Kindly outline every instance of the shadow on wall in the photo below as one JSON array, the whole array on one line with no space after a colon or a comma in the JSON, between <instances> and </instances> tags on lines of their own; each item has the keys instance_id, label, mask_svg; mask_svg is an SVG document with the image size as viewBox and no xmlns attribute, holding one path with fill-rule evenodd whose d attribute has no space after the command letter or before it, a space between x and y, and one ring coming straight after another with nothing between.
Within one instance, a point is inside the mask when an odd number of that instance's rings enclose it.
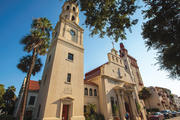
<instances>
[{"instance_id":1,"label":"shadow on wall","mask_svg":"<svg viewBox=\"0 0 180 120\"><path fill-rule=\"evenodd\" d=\"M56 115L57 118L61 117L60 116L60 107L61 109L60 104L60 99L56 101L51 104L57 104Z\"/></svg>"}]
</instances>

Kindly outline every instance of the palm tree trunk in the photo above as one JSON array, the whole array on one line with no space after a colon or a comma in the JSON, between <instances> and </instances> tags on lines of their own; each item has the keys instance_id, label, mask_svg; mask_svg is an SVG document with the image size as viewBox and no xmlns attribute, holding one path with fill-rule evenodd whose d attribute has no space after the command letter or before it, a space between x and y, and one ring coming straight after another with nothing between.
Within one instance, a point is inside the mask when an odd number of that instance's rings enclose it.
<instances>
[{"instance_id":1,"label":"palm tree trunk","mask_svg":"<svg viewBox=\"0 0 180 120\"><path fill-rule=\"evenodd\" d=\"M23 120L24 118L24 116L26 108L27 99L29 86L30 78L35 64L36 54L36 48L34 48L33 51L32 59L30 68L27 74L27 78L26 79L24 92L22 104L22 107L20 115L20 120Z\"/></svg>"}]
</instances>

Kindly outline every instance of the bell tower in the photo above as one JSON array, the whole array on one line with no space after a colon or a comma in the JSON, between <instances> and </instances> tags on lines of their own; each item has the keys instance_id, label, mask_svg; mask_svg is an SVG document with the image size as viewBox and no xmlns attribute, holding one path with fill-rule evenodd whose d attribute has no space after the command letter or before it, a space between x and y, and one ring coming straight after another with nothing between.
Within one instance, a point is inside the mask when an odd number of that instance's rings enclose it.
<instances>
[{"instance_id":1,"label":"bell tower","mask_svg":"<svg viewBox=\"0 0 180 120\"><path fill-rule=\"evenodd\" d=\"M63 6L62 13L61 12L60 18L63 18L67 20L75 22L77 24L79 24L79 9L77 5L78 4L74 4L70 2L66 2Z\"/></svg>"},{"instance_id":2,"label":"bell tower","mask_svg":"<svg viewBox=\"0 0 180 120\"><path fill-rule=\"evenodd\" d=\"M62 12L59 17L59 20L56 25L52 40L50 49L49 49L44 70L43 73L42 80L39 93L35 112L34 113L34 118L40 120L84 120L83 105L84 107L84 83L83 79L84 69L83 71L84 65L84 59L83 36L83 29L79 25L79 9L77 4L70 2L65 2L62 8Z\"/></svg>"}]
</instances>

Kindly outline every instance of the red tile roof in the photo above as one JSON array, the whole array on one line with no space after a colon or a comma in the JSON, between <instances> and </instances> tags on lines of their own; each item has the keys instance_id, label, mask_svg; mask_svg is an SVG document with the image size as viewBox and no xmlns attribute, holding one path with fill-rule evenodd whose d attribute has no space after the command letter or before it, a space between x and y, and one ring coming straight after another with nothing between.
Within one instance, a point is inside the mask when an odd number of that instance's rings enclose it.
<instances>
[{"instance_id":1,"label":"red tile roof","mask_svg":"<svg viewBox=\"0 0 180 120\"><path fill-rule=\"evenodd\" d=\"M32 91L36 91L40 89L39 81L36 81L30 80L29 86L29 90Z\"/></svg>"},{"instance_id":2,"label":"red tile roof","mask_svg":"<svg viewBox=\"0 0 180 120\"><path fill-rule=\"evenodd\" d=\"M100 75L101 73L101 69L100 68L104 65L108 63L107 61L106 63L90 71L85 74L85 80L84 78L85 81Z\"/></svg>"},{"instance_id":3,"label":"red tile roof","mask_svg":"<svg viewBox=\"0 0 180 120\"><path fill-rule=\"evenodd\" d=\"M85 80L88 80L97 76L100 75L100 67L99 67L95 69L94 69L91 71L85 74Z\"/></svg>"}]
</instances>

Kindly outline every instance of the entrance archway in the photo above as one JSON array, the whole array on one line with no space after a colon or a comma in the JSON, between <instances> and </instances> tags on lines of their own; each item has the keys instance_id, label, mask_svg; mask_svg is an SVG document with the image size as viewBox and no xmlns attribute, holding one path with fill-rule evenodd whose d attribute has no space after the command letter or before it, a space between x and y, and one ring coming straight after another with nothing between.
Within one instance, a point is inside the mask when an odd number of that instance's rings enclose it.
<instances>
[{"instance_id":1,"label":"entrance archway","mask_svg":"<svg viewBox=\"0 0 180 120\"><path fill-rule=\"evenodd\" d=\"M61 120L70 120L72 116L73 111L72 107L73 109L73 102L74 98L68 96L61 98L61 118L60 116Z\"/></svg>"},{"instance_id":2,"label":"entrance archway","mask_svg":"<svg viewBox=\"0 0 180 120\"><path fill-rule=\"evenodd\" d=\"M133 107L134 107L132 103L132 98L131 97L133 96L129 96L126 92L125 97L125 104L124 102L126 111L127 112L129 113L130 120L136 119L135 118L134 114L135 110L134 112Z\"/></svg>"}]
</instances>

